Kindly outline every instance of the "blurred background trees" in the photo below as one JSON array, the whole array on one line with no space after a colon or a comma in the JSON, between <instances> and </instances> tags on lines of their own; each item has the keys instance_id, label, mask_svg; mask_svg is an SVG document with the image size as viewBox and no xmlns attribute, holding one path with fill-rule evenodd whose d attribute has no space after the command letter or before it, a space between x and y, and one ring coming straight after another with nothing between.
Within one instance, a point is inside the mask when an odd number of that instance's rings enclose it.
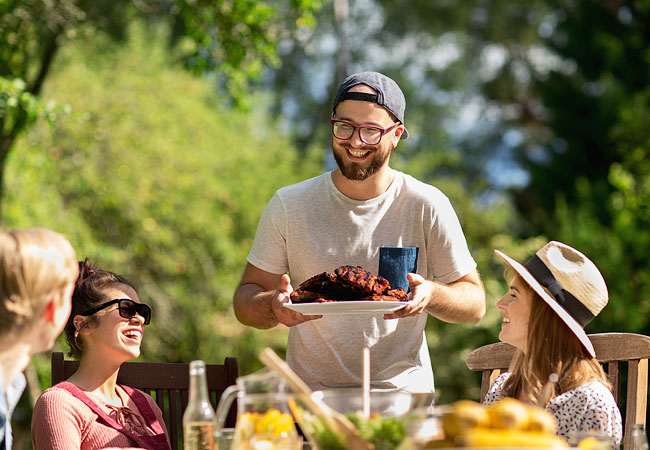
<instances>
[{"instance_id":1,"label":"blurred background trees","mask_svg":"<svg viewBox=\"0 0 650 450\"><path fill-rule=\"evenodd\" d=\"M379 70L394 78L404 89L408 105L405 119L411 135L393 154L392 165L442 189L453 200L488 292L488 313L478 326L452 325L430 319L427 331L441 404L461 397L478 399L479 380L468 374L463 358L471 348L497 340L501 315L493 305L504 292L503 267L493 256L494 247L524 261L548 239L559 239L584 251L602 270L610 290L610 303L587 331L628 331L649 334L650 172L650 2L616 0L502 0L477 2L353 0L216 1L164 0L63 1L0 0L0 174L4 175L0 213L3 227L48 226L69 236L79 255L133 279L156 315L144 341L143 360L189 361L196 358L219 362L226 356L237 356L242 374L259 369L256 352L268 344L283 353L287 330L261 331L241 326L232 315L231 297L243 269L261 211L277 188L331 169L329 125L332 95L341 77L359 70ZM17 413L18 448L28 448L29 399L27 395ZM33 359L38 377L34 394L49 385L49 354Z\"/></svg>"}]
</instances>

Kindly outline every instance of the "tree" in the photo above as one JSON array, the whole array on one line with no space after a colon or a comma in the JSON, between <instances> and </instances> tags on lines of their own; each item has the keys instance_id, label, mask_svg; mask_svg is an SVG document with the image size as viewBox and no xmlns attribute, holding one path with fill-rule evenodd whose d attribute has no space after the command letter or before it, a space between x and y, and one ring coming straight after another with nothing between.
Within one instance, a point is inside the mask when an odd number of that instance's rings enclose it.
<instances>
[{"instance_id":1,"label":"tree","mask_svg":"<svg viewBox=\"0 0 650 450\"><path fill-rule=\"evenodd\" d=\"M318 10L320 0L289 0L271 3L242 0L222 2L171 0L65 0L54 2L44 2L40 0L6 0L0 3L0 206L2 200L5 162L18 135L40 115L53 120L61 111L50 103L39 99L43 85L49 74L53 62L62 45L78 34L90 35L99 32L118 40L124 37L127 24L139 16L151 21L170 24L169 41L176 48L178 56L197 74L216 73L223 85L223 91L238 103L245 103L248 84L260 78L264 64L276 64L275 47L281 39L291 38L297 29L311 25L313 11Z\"/></svg>"}]
</instances>

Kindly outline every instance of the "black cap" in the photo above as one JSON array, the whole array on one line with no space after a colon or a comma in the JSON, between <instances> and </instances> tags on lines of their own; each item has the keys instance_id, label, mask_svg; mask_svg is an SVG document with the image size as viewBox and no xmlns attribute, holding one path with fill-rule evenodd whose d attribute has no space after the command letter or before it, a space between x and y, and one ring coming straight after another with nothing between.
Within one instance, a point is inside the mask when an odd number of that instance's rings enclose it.
<instances>
[{"instance_id":1,"label":"black cap","mask_svg":"<svg viewBox=\"0 0 650 450\"><path fill-rule=\"evenodd\" d=\"M345 100L358 100L376 103L383 107L391 113L404 125L404 115L406 103L405 98L403 93L395 81L381 73L368 71L355 74L349 76L342 82L337 91L333 104L333 113L339 103ZM358 84L364 84L374 89L377 93L376 95L347 91ZM408 139L408 132L405 127L401 139Z\"/></svg>"}]
</instances>

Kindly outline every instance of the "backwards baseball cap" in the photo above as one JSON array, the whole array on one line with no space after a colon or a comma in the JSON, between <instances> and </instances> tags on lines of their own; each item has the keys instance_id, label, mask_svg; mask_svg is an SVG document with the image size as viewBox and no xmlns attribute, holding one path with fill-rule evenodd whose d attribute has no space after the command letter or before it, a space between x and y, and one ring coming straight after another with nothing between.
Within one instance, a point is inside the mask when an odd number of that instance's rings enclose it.
<instances>
[{"instance_id":1,"label":"backwards baseball cap","mask_svg":"<svg viewBox=\"0 0 650 450\"><path fill-rule=\"evenodd\" d=\"M342 82L337 91L333 104L333 112L335 111L338 104L345 100L353 100L373 102L383 107L391 113L404 125L404 116L406 101L403 93L395 81L381 73L368 71L354 74L349 76ZM375 90L378 94L371 94L356 92L348 92L351 88L360 84L367 85ZM405 127L401 139L408 139L408 132Z\"/></svg>"}]
</instances>

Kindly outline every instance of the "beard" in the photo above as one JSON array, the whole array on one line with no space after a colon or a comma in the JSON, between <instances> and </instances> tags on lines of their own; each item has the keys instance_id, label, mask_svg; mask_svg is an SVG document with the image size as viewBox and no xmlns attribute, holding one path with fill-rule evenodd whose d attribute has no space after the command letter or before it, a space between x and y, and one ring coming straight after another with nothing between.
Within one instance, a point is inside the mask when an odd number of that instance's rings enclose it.
<instances>
[{"instance_id":1,"label":"beard","mask_svg":"<svg viewBox=\"0 0 650 450\"><path fill-rule=\"evenodd\" d=\"M339 153L333 146L333 155L342 174L346 179L357 181L363 181L379 171L389 157L390 153L374 147L361 147L356 150L371 151L371 158L370 165L364 168L358 163L345 161L343 152L352 147L348 144L340 144L339 147L343 150Z\"/></svg>"}]
</instances>

